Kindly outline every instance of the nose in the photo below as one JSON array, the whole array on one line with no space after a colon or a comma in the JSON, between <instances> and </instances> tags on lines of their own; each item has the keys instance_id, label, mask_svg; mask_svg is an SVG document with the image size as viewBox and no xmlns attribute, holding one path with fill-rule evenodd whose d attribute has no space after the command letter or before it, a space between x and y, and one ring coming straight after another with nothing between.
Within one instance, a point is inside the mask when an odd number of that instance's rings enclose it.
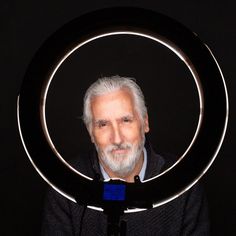
<instances>
[{"instance_id":1,"label":"nose","mask_svg":"<svg viewBox=\"0 0 236 236\"><path fill-rule=\"evenodd\" d=\"M111 140L112 143L118 145L122 143L122 136L121 131L118 125L113 125L112 129Z\"/></svg>"}]
</instances>

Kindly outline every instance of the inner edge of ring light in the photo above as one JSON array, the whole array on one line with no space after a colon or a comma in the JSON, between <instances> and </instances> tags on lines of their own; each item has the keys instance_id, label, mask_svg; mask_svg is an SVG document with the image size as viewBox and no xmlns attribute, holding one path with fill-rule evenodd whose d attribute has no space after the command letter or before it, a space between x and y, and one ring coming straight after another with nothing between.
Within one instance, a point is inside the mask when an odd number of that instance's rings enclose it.
<instances>
[{"instance_id":1,"label":"inner edge of ring light","mask_svg":"<svg viewBox=\"0 0 236 236\"><path fill-rule=\"evenodd\" d=\"M202 120L203 114L203 96L201 86L199 82L199 78L193 66L190 61L183 52L172 43L168 40L164 41L159 39L164 37L156 38L148 34L141 33L132 31L114 31L116 32L111 32L98 35L87 40L79 44L67 53L60 61L55 68L51 74L43 92L40 106L41 110L41 122L45 136L54 153L59 157L62 162L73 171L78 174L92 181L92 179L78 171L69 165L63 158L57 150L52 141L48 131L45 112L47 92L48 92L50 84L54 76L58 69L65 60L75 51L79 48L88 43L92 41L100 38L109 36L114 35L122 35L122 34L139 36L147 38L157 42L167 47L173 52L183 61L190 71L194 79L195 83L197 87L199 97L200 109L198 124L195 133L191 142L186 150L178 160L170 167L158 175L142 182L147 182L159 177L165 173L170 170L182 160L189 150L194 142L199 132ZM191 187L199 178L189 187L189 186L183 191L167 199L156 205L153 204L154 207L161 205L177 197ZM140 211L146 209L139 209L138 208L134 209L125 211L126 212L135 212ZM63 195L67 197L75 202L75 199L68 195L64 193ZM97 207L89 206L90 208L98 210L103 210ZM58 191L58 187L57 189L54 185L53 187Z\"/></svg>"},{"instance_id":2,"label":"inner edge of ring light","mask_svg":"<svg viewBox=\"0 0 236 236\"><path fill-rule=\"evenodd\" d=\"M199 132L202 120L204 108L203 110L203 96L201 86L199 82L199 78L193 66L190 61L180 49L172 45L168 44L160 39L147 34L137 33L139 32L125 31L115 31L117 32L112 32L99 35L91 38L79 44L74 48L67 53L60 61L55 68L51 74L43 92L42 93L42 97L40 106L41 110L41 122L43 129L44 133L49 144L53 151L60 159L67 166L76 173L90 180L93 178L88 177L72 167L65 161L56 148L53 143L50 136L47 126L45 109L46 105L47 94L52 80L54 76L58 69L65 60L75 51L79 48L88 43L97 39L113 35L122 35L122 34L139 36L147 38L157 42L167 47L173 52L183 61L190 71L194 79L195 83L197 87L199 97L200 109L198 122L196 130L191 142L186 150L178 159L173 165L161 173L147 180L141 182L147 182L160 176L164 174L171 169L181 161L187 153L191 147L195 140Z\"/></svg>"}]
</instances>

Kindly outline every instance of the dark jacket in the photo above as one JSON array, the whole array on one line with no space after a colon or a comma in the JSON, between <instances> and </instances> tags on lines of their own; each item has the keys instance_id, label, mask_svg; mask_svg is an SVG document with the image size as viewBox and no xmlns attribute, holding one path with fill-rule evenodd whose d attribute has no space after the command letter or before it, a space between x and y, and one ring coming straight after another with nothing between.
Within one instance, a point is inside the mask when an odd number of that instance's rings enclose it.
<instances>
[{"instance_id":1,"label":"dark jacket","mask_svg":"<svg viewBox=\"0 0 236 236\"><path fill-rule=\"evenodd\" d=\"M182 235L198 235L200 236L209 235L209 226L206 202L202 188L199 183L174 200L159 207L135 213L128 213L121 217L127 222L127 235L138 235L142 236L147 235L173 236ZM101 212L87 208L84 213L84 217L82 217L84 208L67 199L52 189L49 189L45 203L44 215L42 227L42 236L49 235L78 235L81 229L81 235L91 236L106 235L107 225L107 217ZM170 157L163 157L154 153L151 148L147 147L147 167L145 175L145 179L155 176L170 166L173 161ZM81 172L93 178L96 173L101 174L97 158L93 156L90 160L87 157L85 164L74 164Z\"/></svg>"}]
</instances>

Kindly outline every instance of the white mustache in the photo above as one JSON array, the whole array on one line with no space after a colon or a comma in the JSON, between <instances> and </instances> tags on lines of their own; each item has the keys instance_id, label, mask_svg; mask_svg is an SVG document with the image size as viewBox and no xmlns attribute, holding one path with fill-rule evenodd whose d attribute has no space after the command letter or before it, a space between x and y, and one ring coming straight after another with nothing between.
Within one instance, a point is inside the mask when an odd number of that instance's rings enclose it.
<instances>
[{"instance_id":1,"label":"white mustache","mask_svg":"<svg viewBox=\"0 0 236 236\"><path fill-rule=\"evenodd\" d=\"M107 152L110 152L118 150L128 150L132 148L132 144L126 143L125 144L111 145L109 145L106 149Z\"/></svg>"}]
</instances>

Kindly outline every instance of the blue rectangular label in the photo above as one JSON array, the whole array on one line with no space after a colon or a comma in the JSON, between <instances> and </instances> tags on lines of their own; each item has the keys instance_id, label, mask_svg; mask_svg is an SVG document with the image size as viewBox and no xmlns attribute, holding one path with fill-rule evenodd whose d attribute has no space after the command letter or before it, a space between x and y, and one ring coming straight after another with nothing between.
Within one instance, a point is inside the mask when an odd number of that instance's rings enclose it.
<instances>
[{"instance_id":1,"label":"blue rectangular label","mask_svg":"<svg viewBox=\"0 0 236 236\"><path fill-rule=\"evenodd\" d=\"M126 186L122 184L112 184L104 183L103 200L112 201L124 201L125 199L125 192Z\"/></svg>"}]
</instances>

